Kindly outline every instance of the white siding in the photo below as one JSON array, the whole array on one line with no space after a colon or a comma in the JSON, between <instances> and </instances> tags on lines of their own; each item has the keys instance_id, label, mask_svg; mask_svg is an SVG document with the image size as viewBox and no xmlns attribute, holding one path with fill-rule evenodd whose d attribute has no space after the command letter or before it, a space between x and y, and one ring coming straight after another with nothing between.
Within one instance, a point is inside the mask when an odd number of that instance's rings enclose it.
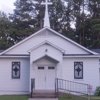
<instances>
[{"instance_id":1,"label":"white siding","mask_svg":"<svg viewBox=\"0 0 100 100\"><path fill-rule=\"evenodd\" d=\"M99 67L98 58L64 58L63 65L62 64L63 74L63 79L64 79L77 82L89 84L93 86L93 92L94 92L96 87L99 86ZM74 79L74 62L83 62L83 79Z\"/></svg>"},{"instance_id":2,"label":"white siding","mask_svg":"<svg viewBox=\"0 0 100 100\"><path fill-rule=\"evenodd\" d=\"M24 60L24 58L20 59L19 57L19 59L13 58L7 58L9 59L5 58L7 59L0 59L0 94L25 94L29 93L29 69L30 65L29 63L29 59L25 58ZM12 79L12 62L17 62L17 61L21 63L20 70L20 79Z\"/></svg>"}]
</instances>

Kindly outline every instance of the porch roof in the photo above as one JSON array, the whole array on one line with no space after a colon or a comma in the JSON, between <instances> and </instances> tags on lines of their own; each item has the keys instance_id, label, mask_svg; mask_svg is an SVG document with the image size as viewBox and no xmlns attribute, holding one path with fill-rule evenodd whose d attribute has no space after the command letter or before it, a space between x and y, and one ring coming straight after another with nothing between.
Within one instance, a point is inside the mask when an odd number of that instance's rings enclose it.
<instances>
[{"instance_id":1,"label":"porch roof","mask_svg":"<svg viewBox=\"0 0 100 100\"><path fill-rule=\"evenodd\" d=\"M60 62L58 60L46 54L46 55L40 57L32 61L34 62L39 60L45 57L46 57L56 62L56 63Z\"/></svg>"}]
</instances>

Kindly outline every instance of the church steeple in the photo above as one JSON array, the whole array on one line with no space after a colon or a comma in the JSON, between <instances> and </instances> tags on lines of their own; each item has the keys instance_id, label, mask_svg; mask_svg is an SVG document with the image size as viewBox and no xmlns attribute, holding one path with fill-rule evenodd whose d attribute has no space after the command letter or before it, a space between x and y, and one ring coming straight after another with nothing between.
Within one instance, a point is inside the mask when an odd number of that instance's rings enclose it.
<instances>
[{"instance_id":1,"label":"church steeple","mask_svg":"<svg viewBox=\"0 0 100 100\"><path fill-rule=\"evenodd\" d=\"M48 11L48 5L51 5L53 3L49 2L47 1L49 0L45 0L45 2L40 3L43 5L45 5L45 12L44 23L44 27L47 27L45 26L50 27L50 24Z\"/></svg>"}]
</instances>

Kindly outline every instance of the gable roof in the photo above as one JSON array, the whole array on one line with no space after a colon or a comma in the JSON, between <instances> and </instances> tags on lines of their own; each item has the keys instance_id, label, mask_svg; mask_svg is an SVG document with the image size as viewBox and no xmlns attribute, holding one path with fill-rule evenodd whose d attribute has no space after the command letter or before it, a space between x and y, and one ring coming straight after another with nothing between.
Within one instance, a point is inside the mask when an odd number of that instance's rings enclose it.
<instances>
[{"instance_id":1,"label":"gable roof","mask_svg":"<svg viewBox=\"0 0 100 100\"><path fill-rule=\"evenodd\" d=\"M57 46L46 40L46 41L43 42L37 45L29 50L27 51L30 52L39 47L43 45L44 44L48 44L55 48L59 50L63 53L67 52L63 49Z\"/></svg>"},{"instance_id":2,"label":"gable roof","mask_svg":"<svg viewBox=\"0 0 100 100\"><path fill-rule=\"evenodd\" d=\"M86 51L92 54L99 54L97 53L92 51L84 47L70 39L60 34L52 29L48 27L45 27L35 33L31 35L25 39L20 42L9 48L3 52L0 53L0 55L1 55L7 52L21 44L26 41L30 39L39 33L45 30L46 29L50 30L50 31L59 36L73 44L79 47L80 48L81 48Z\"/></svg>"}]
</instances>

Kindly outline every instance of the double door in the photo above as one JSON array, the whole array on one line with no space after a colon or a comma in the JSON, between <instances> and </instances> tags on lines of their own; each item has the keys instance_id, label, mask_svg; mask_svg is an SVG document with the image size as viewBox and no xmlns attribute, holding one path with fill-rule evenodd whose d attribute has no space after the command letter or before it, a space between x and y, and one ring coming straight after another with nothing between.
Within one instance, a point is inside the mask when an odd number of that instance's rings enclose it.
<instances>
[{"instance_id":1,"label":"double door","mask_svg":"<svg viewBox=\"0 0 100 100\"><path fill-rule=\"evenodd\" d=\"M53 66L39 66L38 68L37 66L37 71L36 84L36 88L40 90L54 90L55 88L55 67Z\"/></svg>"}]
</instances>

